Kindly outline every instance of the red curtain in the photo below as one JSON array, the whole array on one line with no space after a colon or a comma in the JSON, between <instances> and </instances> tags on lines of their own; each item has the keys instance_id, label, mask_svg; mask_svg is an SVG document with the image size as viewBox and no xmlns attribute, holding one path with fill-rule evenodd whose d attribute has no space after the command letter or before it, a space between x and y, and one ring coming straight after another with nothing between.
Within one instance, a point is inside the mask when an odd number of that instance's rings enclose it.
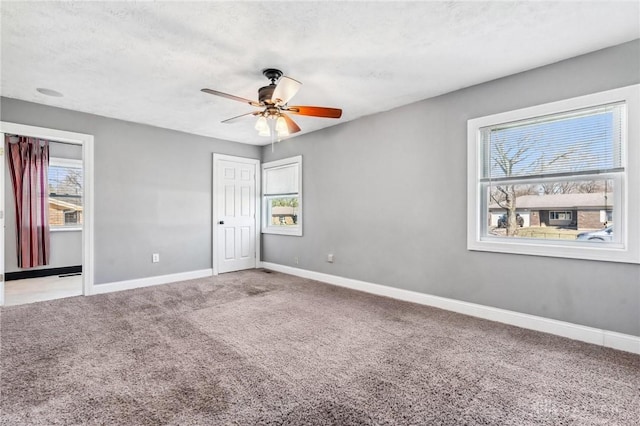
<instances>
[{"instance_id":1,"label":"red curtain","mask_svg":"<svg viewBox=\"0 0 640 426\"><path fill-rule=\"evenodd\" d=\"M8 160L13 187L16 209L17 250L18 264L19 268L28 268L49 264L50 246L48 199L49 190L48 185L49 141L19 136L11 136L7 135L5 139L8 153Z\"/></svg>"}]
</instances>

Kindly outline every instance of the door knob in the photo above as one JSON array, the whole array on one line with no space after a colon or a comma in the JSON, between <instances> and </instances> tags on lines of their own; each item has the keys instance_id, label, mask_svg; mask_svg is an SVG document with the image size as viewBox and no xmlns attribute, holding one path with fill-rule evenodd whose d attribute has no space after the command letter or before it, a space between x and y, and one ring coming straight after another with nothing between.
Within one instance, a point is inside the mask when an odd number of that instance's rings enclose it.
<instances>
[{"instance_id":1,"label":"door knob","mask_svg":"<svg viewBox=\"0 0 640 426\"><path fill-rule=\"evenodd\" d=\"M224 224L224 221L220 220L222 221L219 221L219 224L222 225Z\"/></svg>"}]
</instances>

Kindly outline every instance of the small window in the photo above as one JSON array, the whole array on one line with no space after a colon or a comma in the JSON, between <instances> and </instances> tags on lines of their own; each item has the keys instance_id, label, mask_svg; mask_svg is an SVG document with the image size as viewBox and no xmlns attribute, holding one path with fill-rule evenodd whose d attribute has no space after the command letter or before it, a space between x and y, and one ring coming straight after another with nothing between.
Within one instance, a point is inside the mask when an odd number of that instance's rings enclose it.
<instances>
[{"instance_id":1,"label":"small window","mask_svg":"<svg viewBox=\"0 0 640 426\"><path fill-rule=\"evenodd\" d=\"M72 211L66 211L64 214L64 224L67 225L77 225L79 222L79 216L78 211Z\"/></svg>"},{"instance_id":2,"label":"small window","mask_svg":"<svg viewBox=\"0 0 640 426\"><path fill-rule=\"evenodd\" d=\"M302 156L295 157L262 164L263 204L263 221L262 232L267 233L302 236Z\"/></svg>"},{"instance_id":3,"label":"small window","mask_svg":"<svg viewBox=\"0 0 640 426\"><path fill-rule=\"evenodd\" d=\"M67 159L52 157L49 162L48 176L49 186L49 224L52 229L73 229L82 227L83 201L83 169L81 160Z\"/></svg>"},{"instance_id":4,"label":"small window","mask_svg":"<svg viewBox=\"0 0 640 426\"><path fill-rule=\"evenodd\" d=\"M638 117L639 85L470 120L468 124L468 186L468 249L474 250L640 263L640 229L637 224L640 165L638 161L638 125L628 117Z\"/></svg>"},{"instance_id":5,"label":"small window","mask_svg":"<svg viewBox=\"0 0 640 426\"><path fill-rule=\"evenodd\" d=\"M550 219L553 220L566 221L567 219L569 222L572 218L572 212L570 211L551 211L550 214Z\"/></svg>"}]
</instances>

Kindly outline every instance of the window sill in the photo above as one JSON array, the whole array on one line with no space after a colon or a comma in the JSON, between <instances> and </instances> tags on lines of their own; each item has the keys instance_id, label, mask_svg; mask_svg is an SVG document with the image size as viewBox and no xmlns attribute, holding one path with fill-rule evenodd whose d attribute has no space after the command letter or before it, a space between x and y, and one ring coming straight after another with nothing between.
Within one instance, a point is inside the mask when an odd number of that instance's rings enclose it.
<instances>
[{"instance_id":1,"label":"window sill","mask_svg":"<svg viewBox=\"0 0 640 426\"><path fill-rule=\"evenodd\" d=\"M556 242L547 242L528 239L519 239L515 241L506 241L489 237L485 237L478 240L469 240L467 246L468 250L526 255L588 260L640 264L640 255L632 250L625 248L624 244L615 243L575 242L564 244Z\"/></svg>"},{"instance_id":2,"label":"window sill","mask_svg":"<svg viewBox=\"0 0 640 426\"><path fill-rule=\"evenodd\" d=\"M263 235L264 234L283 235L292 236L302 236L302 231L301 227L298 227L286 229L282 229L270 227L268 228L263 228L262 231Z\"/></svg>"},{"instance_id":3,"label":"window sill","mask_svg":"<svg viewBox=\"0 0 640 426\"><path fill-rule=\"evenodd\" d=\"M82 231L82 227L73 227L55 228L51 227L50 230L50 232L69 232Z\"/></svg>"}]
</instances>

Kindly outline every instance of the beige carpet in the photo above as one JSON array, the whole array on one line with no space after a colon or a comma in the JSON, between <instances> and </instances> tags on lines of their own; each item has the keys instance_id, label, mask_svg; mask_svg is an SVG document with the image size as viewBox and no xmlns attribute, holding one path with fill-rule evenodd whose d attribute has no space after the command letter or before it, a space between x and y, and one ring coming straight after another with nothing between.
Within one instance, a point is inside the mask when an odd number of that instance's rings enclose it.
<instances>
[{"instance_id":1,"label":"beige carpet","mask_svg":"<svg viewBox=\"0 0 640 426\"><path fill-rule=\"evenodd\" d=\"M640 356L629 354L431 308L360 293L277 273L246 271L217 277L90 297L79 297L0 309L1 343L0 424L7 425L331 425L526 424L636 425L640 416Z\"/></svg>"}]
</instances>

